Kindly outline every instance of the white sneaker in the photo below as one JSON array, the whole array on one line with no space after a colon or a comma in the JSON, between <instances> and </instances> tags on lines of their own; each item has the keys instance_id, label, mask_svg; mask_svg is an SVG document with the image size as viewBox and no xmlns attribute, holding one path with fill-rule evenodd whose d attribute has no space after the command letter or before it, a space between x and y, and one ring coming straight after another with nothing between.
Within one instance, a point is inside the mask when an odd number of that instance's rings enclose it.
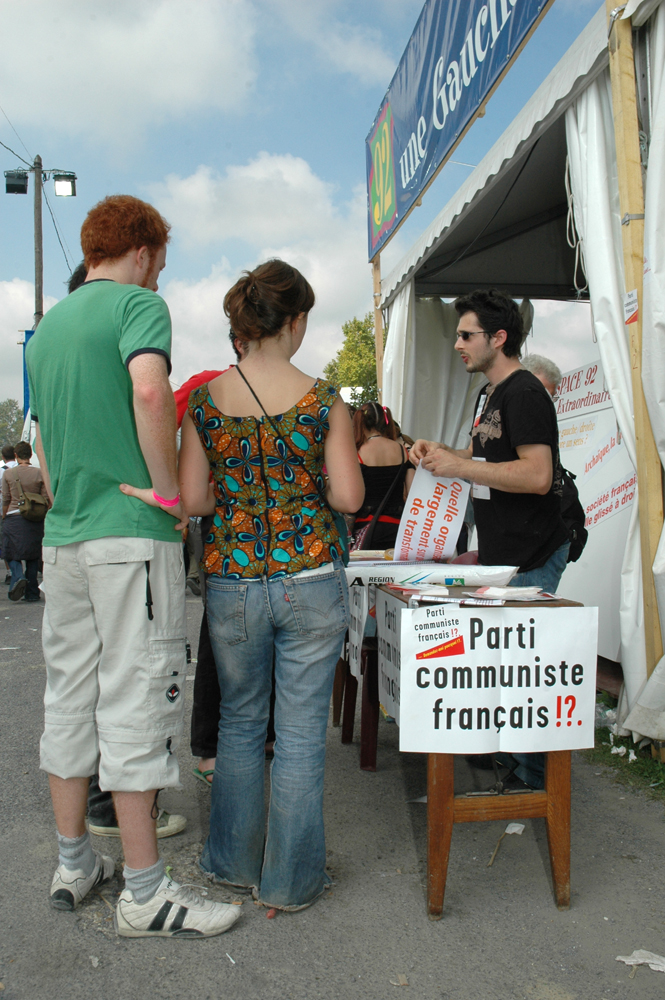
<instances>
[{"instance_id":1,"label":"white sneaker","mask_svg":"<svg viewBox=\"0 0 665 1000\"><path fill-rule=\"evenodd\" d=\"M183 831L187 825L187 820L183 815L169 813L164 809L160 809L156 823L156 834L158 839L175 835ZM105 826L97 824L93 821L88 820L88 828L90 833L97 836L120 837L120 829L117 825L113 826Z\"/></svg>"},{"instance_id":2,"label":"white sneaker","mask_svg":"<svg viewBox=\"0 0 665 1000\"><path fill-rule=\"evenodd\" d=\"M170 936L187 937L211 937L227 931L240 918L240 906L213 902L204 898L193 886L181 885L165 876L155 896L144 904L137 903L131 891L125 887L119 898L115 913L115 927L118 935L129 937Z\"/></svg>"},{"instance_id":3,"label":"white sneaker","mask_svg":"<svg viewBox=\"0 0 665 1000\"><path fill-rule=\"evenodd\" d=\"M93 888L109 879L114 873L115 864L112 858L95 852L96 864L91 874L86 876L81 870L71 870L62 865L57 868L53 878L50 893L51 903L54 908L69 911L73 911L87 894Z\"/></svg>"}]
</instances>

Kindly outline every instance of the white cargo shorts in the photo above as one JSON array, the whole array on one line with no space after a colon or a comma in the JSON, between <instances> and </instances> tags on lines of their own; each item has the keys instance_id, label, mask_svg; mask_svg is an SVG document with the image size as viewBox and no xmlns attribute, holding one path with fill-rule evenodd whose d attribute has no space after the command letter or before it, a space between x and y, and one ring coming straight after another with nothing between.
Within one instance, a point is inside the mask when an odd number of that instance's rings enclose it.
<instances>
[{"instance_id":1,"label":"white cargo shorts","mask_svg":"<svg viewBox=\"0 0 665 1000\"><path fill-rule=\"evenodd\" d=\"M62 546L43 548L45 608L43 623L43 648L46 665L45 728L40 747L40 769L62 778L86 777L98 772L101 789L116 791L146 791L180 784L176 750L183 728L186 666L185 589L182 543L129 537L106 537Z\"/></svg>"}]
</instances>

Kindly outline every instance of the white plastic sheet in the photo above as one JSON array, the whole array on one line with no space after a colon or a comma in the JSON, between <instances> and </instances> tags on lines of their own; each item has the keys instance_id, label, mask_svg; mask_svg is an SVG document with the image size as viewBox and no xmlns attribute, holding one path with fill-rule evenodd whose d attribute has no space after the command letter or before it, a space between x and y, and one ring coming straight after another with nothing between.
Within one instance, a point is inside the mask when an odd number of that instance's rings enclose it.
<instances>
[{"instance_id":1,"label":"white plastic sheet","mask_svg":"<svg viewBox=\"0 0 665 1000\"><path fill-rule=\"evenodd\" d=\"M411 350L411 345L415 332L414 327L415 323L413 282L408 282L402 289L392 305L384 353L383 368L383 403L390 407L394 418L406 433L411 433L403 426L406 359Z\"/></svg>"},{"instance_id":2,"label":"white plastic sheet","mask_svg":"<svg viewBox=\"0 0 665 1000\"><path fill-rule=\"evenodd\" d=\"M661 461L665 466L665 237L662 226L665 215L665 4L661 3L652 27L650 42L651 92L652 99L651 116L652 127L648 161L645 206L645 266L643 300L643 384L652 427ZM627 727L656 739L665 740L665 656L657 666L625 722ZM665 529L659 545L653 567L662 630L665 630Z\"/></svg>"},{"instance_id":3,"label":"white plastic sheet","mask_svg":"<svg viewBox=\"0 0 665 1000\"><path fill-rule=\"evenodd\" d=\"M391 408L403 431L415 439L441 440L445 426L445 442L454 448L468 446L473 404L484 378L481 374L469 377L454 348L458 317L453 305L436 298L414 299L413 283L409 282L400 292L393 305L384 361L384 385L383 402Z\"/></svg>"},{"instance_id":4,"label":"white plastic sheet","mask_svg":"<svg viewBox=\"0 0 665 1000\"><path fill-rule=\"evenodd\" d=\"M635 437L629 352L623 314L624 281L620 216L610 79L606 71L585 89L566 113L566 130L576 226L582 243L595 327L603 370L616 416L631 462L635 466ZM626 695L620 709L619 722L623 722L643 687L646 677L638 503L633 507L622 567L620 617L621 653Z\"/></svg>"}]
</instances>

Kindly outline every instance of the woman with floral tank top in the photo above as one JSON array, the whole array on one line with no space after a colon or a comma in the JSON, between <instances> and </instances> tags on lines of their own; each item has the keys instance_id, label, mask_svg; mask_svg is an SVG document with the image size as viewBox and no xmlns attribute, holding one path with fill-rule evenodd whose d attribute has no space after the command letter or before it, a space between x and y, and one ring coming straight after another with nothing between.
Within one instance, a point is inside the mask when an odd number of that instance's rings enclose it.
<instances>
[{"instance_id":1,"label":"woman with floral tank top","mask_svg":"<svg viewBox=\"0 0 665 1000\"><path fill-rule=\"evenodd\" d=\"M349 417L335 384L305 375L290 362L303 340L315 295L302 274L282 261L272 260L245 274L225 296L224 309L236 337L244 343L241 363L191 393L183 428L180 467L182 500L189 514L214 514L204 551L208 619L221 690L220 724L211 806L210 829L200 865L220 882L252 891L257 900L270 908L299 909L310 904L328 884L322 812L326 726L334 672L348 620L348 599L340 541L331 510L352 513L362 504L364 490ZM275 658L275 741L267 831L264 802L264 747Z\"/></svg>"}]
</instances>

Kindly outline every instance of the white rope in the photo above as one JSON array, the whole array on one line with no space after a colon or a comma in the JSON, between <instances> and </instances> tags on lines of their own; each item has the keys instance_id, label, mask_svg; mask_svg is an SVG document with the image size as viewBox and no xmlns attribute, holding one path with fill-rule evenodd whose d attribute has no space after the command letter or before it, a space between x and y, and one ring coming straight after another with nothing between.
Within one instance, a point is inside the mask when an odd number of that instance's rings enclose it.
<instances>
[{"instance_id":1,"label":"white rope","mask_svg":"<svg viewBox=\"0 0 665 1000\"><path fill-rule=\"evenodd\" d=\"M573 281L578 297L588 290L588 282L585 268L583 247L575 226L573 197L570 180L570 163L567 155L565 171L565 183L568 209L567 214L566 233L567 244L575 251L575 259ZM580 269L584 278L584 286L579 286L578 281L578 273Z\"/></svg>"}]
</instances>

